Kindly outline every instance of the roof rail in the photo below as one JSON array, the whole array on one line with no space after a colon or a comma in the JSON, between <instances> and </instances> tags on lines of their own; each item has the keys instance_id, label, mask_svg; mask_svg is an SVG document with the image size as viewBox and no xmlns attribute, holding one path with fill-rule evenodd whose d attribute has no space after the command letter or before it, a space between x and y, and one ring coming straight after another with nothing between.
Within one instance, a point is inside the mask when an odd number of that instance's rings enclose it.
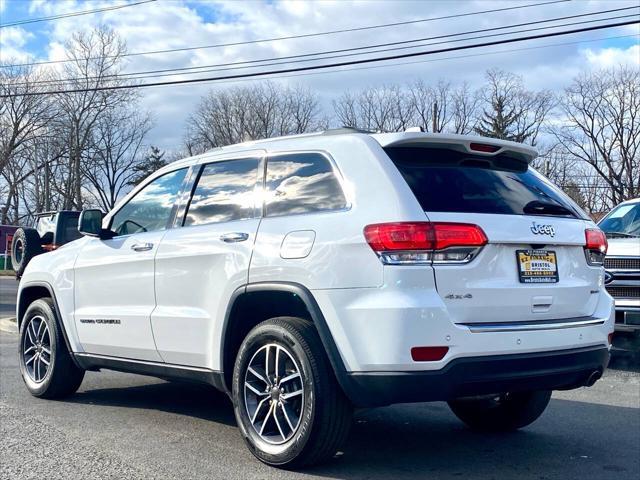
<instances>
[{"instance_id":1,"label":"roof rail","mask_svg":"<svg viewBox=\"0 0 640 480\"><path fill-rule=\"evenodd\" d=\"M360 129L355 127L347 126L343 126L339 128L328 129L323 132L322 135L333 135L350 134L348 133L354 134L358 133L359 134L372 134L376 132L370 130Z\"/></svg>"}]
</instances>

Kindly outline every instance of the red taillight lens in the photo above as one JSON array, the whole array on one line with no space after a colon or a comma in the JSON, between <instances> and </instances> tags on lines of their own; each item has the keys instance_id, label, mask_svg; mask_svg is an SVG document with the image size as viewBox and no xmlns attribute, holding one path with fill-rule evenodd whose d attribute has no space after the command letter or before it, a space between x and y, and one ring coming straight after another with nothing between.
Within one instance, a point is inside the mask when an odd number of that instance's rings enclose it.
<instances>
[{"instance_id":1,"label":"red taillight lens","mask_svg":"<svg viewBox=\"0 0 640 480\"><path fill-rule=\"evenodd\" d=\"M588 265L603 265L608 247L606 236L602 230L598 229L585 229L585 254Z\"/></svg>"},{"instance_id":2,"label":"red taillight lens","mask_svg":"<svg viewBox=\"0 0 640 480\"><path fill-rule=\"evenodd\" d=\"M433 262L446 263L464 263L471 260L476 252L487 243L487 237L479 226L470 224L438 222L399 222L393 223L376 224L365 227L364 234L369 245L380 257L384 263L391 264L429 263Z\"/></svg>"},{"instance_id":3,"label":"red taillight lens","mask_svg":"<svg viewBox=\"0 0 640 480\"><path fill-rule=\"evenodd\" d=\"M434 347L415 347L411 348L411 356L414 361L438 361L444 358L450 348L443 346L436 346Z\"/></svg>"},{"instance_id":4,"label":"red taillight lens","mask_svg":"<svg viewBox=\"0 0 640 480\"><path fill-rule=\"evenodd\" d=\"M476 151L488 153L493 153L499 150L501 147L493 145L477 143L470 143L469 148L474 151Z\"/></svg>"},{"instance_id":5,"label":"red taillight lens","mask_svg":"<svg viewBox=\"0 0 640 480\"><path fill-rule=\"evenodd\" d=\"M402 223L390 223L369 225L365 227L364 234L367 241L373 250L377 252L387 251L416 250L428 250L433 248L433 233L430 222L404 222Z\"/></svg>"},{"instance_id":6,"label":"red taillight lens","mask_svg":"<svg viewBox=\"0 0 640 480\"><path fill-rule=\"evenodd\" d=\"M430 223L433 227L435 242L433 248L439 250L454 246L469 247L479 247L484 246L487 242L487 238L483 230L477 225L457 223Z\"/></svg>"},{"instance_id":7,"label":"red taillight lens","mask_svg":"<svg viewBox=\"0 0 640 480\"><path fill-rule=\"evenodd\" d=\"M586 229L585 231L586 249L598 251L604 254L606 254L608 248L608 244L606 236L602 230L598 229Z\"/></svg>"}]
</instances>

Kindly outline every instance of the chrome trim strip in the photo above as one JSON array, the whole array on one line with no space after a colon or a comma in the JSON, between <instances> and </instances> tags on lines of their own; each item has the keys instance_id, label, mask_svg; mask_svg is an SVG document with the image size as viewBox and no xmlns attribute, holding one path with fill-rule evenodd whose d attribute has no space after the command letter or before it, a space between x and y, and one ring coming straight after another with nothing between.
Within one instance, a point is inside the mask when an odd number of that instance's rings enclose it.
<instances>
[{"instance_id":1,"label":"chrome trim strip","mask_svg":"<svg viewBox=\"0 0 640 480\"><path fill-rule=\"evenodd\" d=\"M570 328L576 328L590 326L601 325L605 323L606 319L602 319L591 317L587 318L545 321L523 322L510 322L488 323L466 323L457 325L467 327L473 333L498 332L512 332L531 331L550 330Z\"/></svg>"},{"instance_id":2,"label":"chrome trim strip","mask_svg":"<svg viewBox=\"0 0 640 480\"><path fill-rule=\"evenodd\" d=\"M219 373L213 370L205 368L181 365L170 364L159 362L137 360L133 359L103 355L77 352L73 354L75 356L92 359L100 359L113 361L117 361L125 363L130 363L160 367L170 368L208 373Z\"/></svg>"}]
</instances>

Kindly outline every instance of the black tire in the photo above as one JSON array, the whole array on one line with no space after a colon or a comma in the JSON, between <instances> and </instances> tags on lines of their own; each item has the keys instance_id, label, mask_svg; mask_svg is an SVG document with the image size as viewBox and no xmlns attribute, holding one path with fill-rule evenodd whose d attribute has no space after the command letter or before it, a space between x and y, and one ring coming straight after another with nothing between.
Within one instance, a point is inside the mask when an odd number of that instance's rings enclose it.
<instances>
[{"instance_id":1,"label":"black tire","mask_svg":"<svg viewBox=\"0 0 640 480\"><path fill-rule=\"evenodd\" d=\"M527 392L517 392L481 397L461 398L447 402L451 409L457 417L471 428L478 431L497 432L513 431L531 424L540 417L546 408L551 398L551 391L531 391Z\"/></svg>"},{"instance_id":2,"label":"black tire","mask_svg":"<svg viewBox=\"0 0 640 480\"><path fill-rule=\"evenodd\" d=\"M37 255L43 253L40 236L36 230L32 228L18 228L14 234L11 249L11 258L12 266L17 276L22 276L27 265L32 258Z\"/></svg>"},{"instance_id":3,"label":"black tire","mask_svg":"<svg viewBox=\"0 0 640 480\"><path fill-rule=\"evenodd\" d=\"M53 303L49 298L35 300L28 308L20 325L19 363L21 374L26 387L33 396L50 399L66 397L76 392L84 377L84 370L76 366L71 357L62 334ZM32 355L36 353L41 354L38 358L31 360ZM36 364L38 369L36 373Z\"/></svg>"},{"instance_id":4,"label":"black tire","mask_svg":"<svg viewBox=\"0 0 640 480\"><path fill-rule=\"evenodd\" d=\"M321 341L313 324L305 319L291 317L276 317L268 320L253 328L242 343L237 356L233 373L232 394L236 419L242 435L253 455L268 465L286 468L298 468L318 463L334 456L347 437L351 422L352 406L338 385ZM263 435L258 430L259 422L252 424L247 405L251 403L252 392L245 389L245 381L254 382L258 389L272 392L256 398L266 399L268 407ZM267 383L249 373L249 365L253 368L264 351L265 365L273 365L272 373L276 372L274 386L270 391ZM275 367L275 355L270 362L270 348L271 354L280 353L279 368ZM264 368L261 373L269 380L269 368ZM273 406L275 418L267 419ZM252 416L258 418L259 405ZM294 395L299 391L303 392L290 399L292 391ZM248 407L255 408L257 401ZM282 394L275 392L279 387ZM297 370L300 377L295 377Z\"/></svg>"}]
</instances>

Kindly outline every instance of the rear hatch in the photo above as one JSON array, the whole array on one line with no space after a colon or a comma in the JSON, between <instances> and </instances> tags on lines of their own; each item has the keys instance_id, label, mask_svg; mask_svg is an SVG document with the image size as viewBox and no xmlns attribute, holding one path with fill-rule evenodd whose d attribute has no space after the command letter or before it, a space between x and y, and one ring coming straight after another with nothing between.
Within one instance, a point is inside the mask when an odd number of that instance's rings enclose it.
<instances>
[{"instance_id":1,"label":"rear hatch","mask_svg":"<svg viewBox=\"0 0 640 480\"><path fill-rule=\"evenodd\" d=\"M560 319L589 316L595 311L601 270L588 264L585 254L585 229L589 227L586 216L574 202L527 164L534 157L510 152L502 146L470 144L485 151L479 152L469 151L469 145L447 148L441 144L433 147L425 144L387 146L385 150L412 190L430 222L451 222L478 225L484 232L489 242L464 261L457 263L438 263L434 255L433 266L437 288L455 323L502 322Z\"/></svg>"}]
</instances>

